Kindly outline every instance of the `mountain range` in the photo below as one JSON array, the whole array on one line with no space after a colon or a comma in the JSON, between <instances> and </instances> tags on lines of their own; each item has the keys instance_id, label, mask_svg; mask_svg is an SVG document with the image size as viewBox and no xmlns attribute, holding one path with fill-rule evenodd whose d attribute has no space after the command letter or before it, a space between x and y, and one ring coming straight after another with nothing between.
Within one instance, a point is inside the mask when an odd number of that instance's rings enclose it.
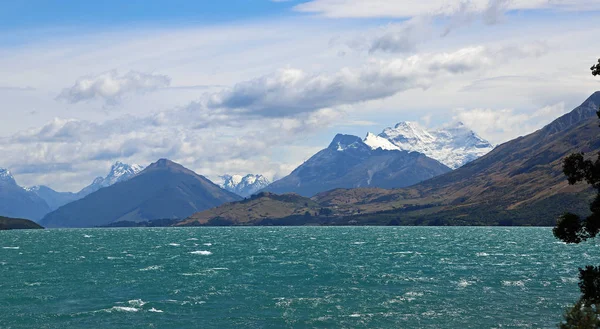
<instances>
[{"instance_id":1,"label":"mountain range","mask_svg":"<svg viewBox=\"0 0 600 329\"><path fill-rule=\"evenodd\" d=\"M312 196L318 193L337 188L377 187L384 188L396 188L409 186L452 170L436 160L418 152L402 151L396 148L390 149L389 145L372 144L372 134L368 135L364 140L357 136L337 134L329 146L313 156L297 168L289 175L267 186L263 191L275 193L296 193L303 196Z\"/></svg>"},{"instance_id":2,"label":"mountain range","mask_svg":"<svg viewBox=\"0 0 600 329\"><path fill-rule=\"evenodd\" d=\"M58 192L49 187L43 185L26 188L19 186L12 175L9 170L0 168L0 214L11 217L28 218L34 220L38 220L48 213L64 205L82 198L104 187L129 179L141 171L142 167L138 165L128 165L117 161L111 168L109 174L105 177L98 177L92 183L76 193L70 192Z\"/></svg>"},{"instance_id":3,"label":"mountain range","mask_svg":"<svg viewBox=\"0 0 600 329\"><path fill-rule=\"evenodd\" d=\"M41 225L48 227L85 227L104 226L117 222L140 222L158 219L182 219L196 212L218 206L226 202L241 200L240 196L223 189L203 176L199 175L188 169L167 159L160 159L132 177L96 191L79 200L67 204L48 214L40 221Z\"/></svg>"},{"instance_id":4,"label":"mountain range","mask_svg":"<svg viewBox=\"0 0 600 329\"><path fill-rule=\"evenodd\" d=\"M268 186L270 182L267 178L262 175L258 174L249 174L244 176L240 175L231 175L227 174L219 177L222 179L222 183L218 185L227 190L243 197L249 196Z\"/></svg>"},{"instance_id":5,"label":"mountain range","mask_svg":"<svg viewBox=\"0 0 600 329\"><path fill-rule=\"evenodd\" d=\"M66 204L80 199L102 188L107 187L119 182L124 181L134 176L144 168L138 164L129 165L118 161L112 165L109 172L106 177L96 177L91 184L85 187L76 193L70 192L58 192L44 185L31 187L26 189L42 198L48 205L51 211L55 210Z\"/></svg>"},{"instance_id":6,"label":"mountain range","mask_svg":"<svg viewBox=\"0 0 600 329\"><path fill-rule=\"evenodd\" d=\"M266 222L270 224L284 222L341 225L363 224L370 225L554 225L557 217L564 212L586 213L593 193L586 184L570 186L562 173L562 160L572 152L599 153L600 145L597 111L600 105L600 92L596 92L571 112L564 115L537 131L499 145L482 157L467 163L455 170L437 176L410 187L398 189L366 188L340 188L317 194L304 204L305 208L299 207L296 199L282 206L286 198L278 199L277 209L283 217L272 216L268 205L278 196L260 193L250 209L245 203L237 202L222 205L218 208L196 214L178 225L205 225L213 220L226 218L229 225L259 225ZM357 139L343 136L335 139L326 154L330 154L334 151L342 152L350 146L357 149L364 149ZM386 142L371 135L367 136L365 143L373 144L369 139L379 141L382 145L377 150L384 151L392 147ZM299 211L305 211L305 220L300 219Z\"/></svg>"}]
</instances>

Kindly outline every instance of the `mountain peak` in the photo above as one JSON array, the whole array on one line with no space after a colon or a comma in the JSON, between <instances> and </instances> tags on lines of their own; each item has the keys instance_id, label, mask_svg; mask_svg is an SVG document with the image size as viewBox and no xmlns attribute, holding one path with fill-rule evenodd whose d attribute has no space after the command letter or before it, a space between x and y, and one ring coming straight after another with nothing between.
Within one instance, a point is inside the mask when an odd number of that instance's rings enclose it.
<instances>
[{"instance_id":1,"label":"mountain peak","mask_svg":"<svg viewBox=\"0 0 600 329\"><path fill-rule=\"evenodd\" d=\"M161 168L183 168L183 166L177 163L165 158L161 158L148 166L148 169Z\"/></svg>"},{"instance_id":2,"label":"mountain peak","mask_svg":"<svg viewBox=\"0 0 600 329\"><path fill-rule=\"evenodd\" d=\"M415 122L406 121L396 124L394 128L386 128L378 137L387 140L394 145L400 150L419 152L439 161L449 167L455 169L489 152L493 147L490 143L483 139L461 122L457 121L434 130L427 130ZM373 143L365 141L368 144Z\"/></svg>"},{"instance_id":3,"label":"mountain peak","mask_svg":"<svg viewBox=\"0 0 600 329\"><path fill-rule=\"evenodd\" d=\"M117 161L111 167L109 174L104 179L102 183L105 187L128 179L134 176L143 170L142 166L135 164L130 165Z\"/></svg>"},{"instance_id":4,"label":"mountain peak","mask_svg":"<svg viewBox=\"0 0 600 329\"><path fill-rule=\"evenodd\" d=\"M422 128L417 122L409 121L401 121L394 126L394 128L412 128L410 129L418 128Z\"/></svg>"},{"instance_id":5,"label":"mountain peak","mask_svg":"<svg viewBox=\"0 0 600 329\"><path fill-rule=\"evenodd\" d=\"M149 165L148 168L159 168L176 167L181 165L168 159L162 158L160 159L159 159L155 162Z\"/></svg>"},{"instance_id":6,"label":"mountain peak","mask_svg":"<svg viewBox=\"0 0 600 329\"><path fill-rule=\"evenodd\" d=\"M597 112L600 108L600 91L596 91L590 96L579 106L570 112L563 115L549 124L542 128L546 136L562 131L580 123L590 118L595 117Z\"/></svg>"},{"instance_id":7,"label":"mountain peak","mask_svg":"<svg viewBox=\"0 0 600 329\"><path fill-rule=\"evenodd\" d=\"M177 172L189 174L193 175L197 175L195 172L187 168L180 164L165 158L161 158L144 169L143 172L152 171L162 171Z\"/></svg>"},{"instance_id":8,"label":"mountain peak","mask_svg":"<svg viewBox=\"0 0 600 329\"><path fill-rule=\"evenodd\" d=\"M79 194L83 196L90 194L102 188L107 187L112 185L129 179L136 175L143 170L142 166L135 164L130 165L124 163L120 161L116 161L111 167L109 172L106 177L96 177L91 184L81 190Z\"/></svg>"},{"instance_id":9,"label":"mountain peak","mask_svg":"<svg viewBox=\"0 0 600 329\"><path fill-rule=\"evenodd\" d=\"M16 185L16 180L15 182L14 178L9 170L4 168L0 168L0 182L3 182L11 184Z\"/></svg>"},{"instance_id":10,"label":"mountain peak","mask_svg":"<svg viewBox=\"0 0 600 329\"><path fill-rule=\"evenodd\" d=\"M252 195L258 191L268 186L270 182L267 178L262 175L258 174L248 174L244 176L240 175L232 175L226 174L220 177L223 181L221 187L229 191L245 197Z\"/></svg>"},{"instance_id":11,"label":"mountain peak","mask_svg":"<svg viewBox=\"0 0 600 329\"><path fill-rule=\"evenodd\" d=\"M362 144L362 140L360 137L352 135L341 134L337 134L332 141L328 147L328 148L333 149L338 151L342 151L346 149L350 146L356 143L361 144Z\"/></svg>"},{"instance_id":12,"label":"mountain peak","mask_svg":"<svg viewBox=\"0 0 600 329\"><path fill-rule=\"evenodd\" d=\"M590 103L596 104L600 104L600 91L596 91L586 99L587 100L583 102L583 104Z\"/></svg>"}]
</instances>

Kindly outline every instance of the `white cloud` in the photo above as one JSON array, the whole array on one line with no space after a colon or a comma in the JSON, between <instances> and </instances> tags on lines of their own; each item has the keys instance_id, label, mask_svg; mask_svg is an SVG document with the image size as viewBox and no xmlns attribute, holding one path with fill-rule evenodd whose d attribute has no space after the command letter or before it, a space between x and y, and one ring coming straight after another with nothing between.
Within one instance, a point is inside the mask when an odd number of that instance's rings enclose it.
<instances>
[{"instance_id":1,"label":"white cloud","mask_svg":"<svg viewBox=\"0 0 600 329\"><path fill-rule=\"evenodd\" d=\"M95 76L80 77L72 87L67 88L62 91L57 99L63 99L71 103L76 103L95 99L99 99L110 105L116 104L125 94L132 93L139 93L151 91L161 88L168 87L172 81L167 75L152 74L135 71L130 71L125 74L121 75L115 70Z\"/></svg>"},{"instance_id":2,"label":"white cloud","mask_svg":"<svg viewBox=\"0 0 600 329\"><path fill-rule=\"evenodd\" d=\"M345 68L331 74L309 74L299 69L283 69L273 74L237 84L233 88L211 95L207 102L207 107L215 109L222 108L241 111L256 115L276 117L314 111L323 108L351 104L385 98L406 90L418 88L426 89L437 79L446 78L450 75L472 72L499 65L510 59L532 56L539 56L545 52L545 46L538 44L531 45L491 47L482 46L468 47L452 52L421 54L393 60L372 60L364 66L358 69Z\"/></svg>"},{"instance_id":3,"label":"white cloud","mask_svg":"<svg viewBox=\"0 0 600 329\"><path fill-rule=\"evenodd\" d=\"M543 107L533 112L518 112L513 109L501 109L497 110L491 109L456 109L454 119L464 123L479 134L493 143L503 142L532 132L541 128L566 112L565 104L561 102L556 104Z\"/></svg>"}]
</instances>

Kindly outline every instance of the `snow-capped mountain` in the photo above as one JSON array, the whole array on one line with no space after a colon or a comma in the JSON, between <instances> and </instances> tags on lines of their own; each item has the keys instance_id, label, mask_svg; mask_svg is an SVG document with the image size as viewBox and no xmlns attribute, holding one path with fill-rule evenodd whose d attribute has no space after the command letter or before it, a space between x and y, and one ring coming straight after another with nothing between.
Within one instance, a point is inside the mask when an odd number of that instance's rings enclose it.
<instances>
[{"instance_id":1,"label":"snow-capped mountain","mask_svg":"<svg viewBox=\"0 0 600 329\"><path fill-rule=\"evenodd\" d=\"M38 220L50 210L46 202L39 197L34 193L32 193L18 185L14 178L8 169L0 168L0 216L5 216L17 218L22 218L34 220Z\"/></svg>"},{"instance_id":2,"label":"snow-capped mountain","mask_svg":"<svg viewBox=\"0 0 600 329\"><path fill-rule=\"evenodd\" d=\"M320 151L306 161L287 176L269 185L263 190L279 194L286 193L294 193L310 197L325 191L341 188L372 187L383 188L399 188L409 186L452 170L440 162L418 152L402 151L385 138L369 134L364 140L357 136L337 134L327 148Z\"/></svg>"},{"instance_id":3,"label":"snow-capped mountain","mask_svg":"<svg viewBox=\"0 0 600 329\"><path fill-rule=\"evenodd\" d=\"M270 182L267 178L262 175L258 174L249 174L245 176L239 175L229 175L227 174L219 177L222 179L221 187L240 196L247 197L264 188L270 184Z\"/></svg>"},{"instance_id":4,"label":"snow-capped mountain","mask_svg":"<svg viewBox=\"0 0 600 329\"><path fill-rule=\"evenodd\" d=\"M143 167L135 164L131 165L125 164L121 162L117 162L111 166L109 174L105 177L98 177L94 179L92 183L76 193L70 192L58 192L49 187L43 185L26 188L28 192L36 195L44 200L48 205L52 211L57 209L62 206L71 202L81 199L90 194L102 188L107 187L119 182L127 180L143 170Z\"/></svg>"},{"instance_id":5,"label":"snow-capped mountain","mask_svg":"<svg viewBox=\"0 0 600 329\"><path fill-rule=\"evenodd\" d=\"M5 184L17 185L14 179L14 178L8 169L0 168L0 183Z\"/></svg>"},{"instance_id":6,"label":"snow-capped mountain","mask_svg":"<svg viewBox=\"0 0 600 329\"><path fill-rule=\"evenodd\" d=\"M120 182L127 180L131 178L144 169L142 166L135 164L129 165L118 161L112 165L109 174L105 177L99 177L95 178L93 182L88 186L81 190L78 194L82 194L84 196L92 193L102 188L107 187Z\"/></svg>"},{"instance_id":7,"label":"snow-capped mountain","mask_svg":"<svg viewBox=\"0 0 600 329\"><path fill-rule=\"evenodd\" d=\"M419 152L435 159L453 169L455 169L488 153L493 149L493 145L476 134L462 123L458 122L432 130L428 130L422 127L418 123L412 122L400 122L395 127L386 128L379 136L369 133L365 139L365 143L374 149L378 148L391 149L392 146L385 142L388 141L400 150L413 151Z\"/></svg>"},{"instance_id":8,"label":"snow-capped mountain","mask_svg":"<svg viewBox=\"0 0 600 329\"><path fill-rule=\"evenodd\" d=\"M76 193L70 192L58 192L49 187L42 185L25 188L19 186L11 174L9 170L0 168L0 215L36 220L40 219L46 214L74 201L81 199L94 192L102 188L110 186L114 184L128 180L143 170L143 167L135 164L131 165L125 164L121 162L116 162L111 168L109 174L105 177L98 177L88 186Z\"/></svg>"}]
</instances>

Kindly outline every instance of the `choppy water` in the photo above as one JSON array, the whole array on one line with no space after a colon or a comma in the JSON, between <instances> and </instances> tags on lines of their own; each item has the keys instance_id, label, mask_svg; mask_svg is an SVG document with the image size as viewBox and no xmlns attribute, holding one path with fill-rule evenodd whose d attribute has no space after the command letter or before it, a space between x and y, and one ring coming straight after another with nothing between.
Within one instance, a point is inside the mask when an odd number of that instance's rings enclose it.
<instances>
[{"instance_id":1,"label":"choppy water","mask_svg":"<svg viewBox=\"0 0 600 329\"><path fill-rule=\"evenodd\" d=\"M564 308L577 299L577 266L600 263L597 243L576 246L564 245L553 238L549 228L478 228L310 227L278 228L253 228L113 229L18 231L0 232L0 328L299 328L419 328L556 327Z\"/></svg>"}]
</instances>

